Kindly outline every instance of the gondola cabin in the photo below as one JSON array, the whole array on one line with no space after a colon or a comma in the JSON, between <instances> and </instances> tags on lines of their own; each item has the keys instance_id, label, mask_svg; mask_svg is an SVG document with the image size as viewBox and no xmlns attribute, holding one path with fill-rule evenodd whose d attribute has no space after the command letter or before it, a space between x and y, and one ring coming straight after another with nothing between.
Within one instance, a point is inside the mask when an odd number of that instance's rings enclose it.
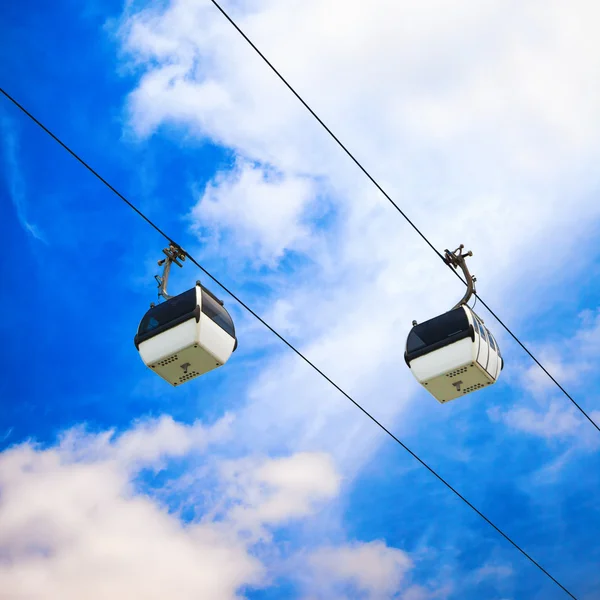
<instances>
[{"instance_id":1,"label":"gondola cabin","mask_svg":"<svg viewBox=\"0 0 600 600\"><path fill-rule=\"evenodd\" d=\"M498 345L479 317L465 304L442 315L422 323L414 325L407 339L405 360L416 379L442 404L451 400L488 386L496 382L503 367L503 361Z\"/></svg>"},{"instance_id":2,"label":"gondola cabin","mask_svg":"<svg viewBox=\"0 0 600 600\"><path fill-rule=\"evenodd\" d=\"M219 367L226 363L237 346L237 342L233 321L221 302L209 291L197 282L195 287L179 295L170 298L164 302L150 308L141 320L134 342L144 363L173 386L177 386Z\"/></svg>"}]
</instances>

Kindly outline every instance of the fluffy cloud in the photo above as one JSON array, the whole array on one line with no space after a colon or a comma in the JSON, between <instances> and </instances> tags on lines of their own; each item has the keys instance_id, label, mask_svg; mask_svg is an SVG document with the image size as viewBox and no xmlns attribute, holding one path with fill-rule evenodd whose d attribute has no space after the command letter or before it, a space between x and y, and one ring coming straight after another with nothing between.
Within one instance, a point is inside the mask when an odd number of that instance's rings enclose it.
<instances>
[{"instance_id":1,"label":"fluffy cloud","mask_svg":"<svg viewBox=\"0 0 600 600\"><path fill-rule=\"evenodd\" d=\"M226 499L225 510L208 512L201 518L185 523L152 496L138 492L136 481L144 467L158 468L166 461L189 455L201 456L209 446L226 440L228 421L207 427L197 424L186 426L165 418L139 423L131 430L117 436L110 432L87 434L80 430L68 432L57 446L41 449L27 442L0 453L0 587L4 596L17 599L125 598L190 598L234 599L243 585L263 585L267 567L251 552L255 541L243 532L281 524L310 515L318 505L338 495L340 479L329 456L320 454L302 454L276 459L249 459L216 468L220 497Z\"/></svg>"},{"instance_id":2,"label":"fluffy cloud","mask_svg":"<svg viewBox=\"0 0 600 600\"><path fill-rule=\"evenodd\" d=\"M313 199L313 184L307 178L281 175L253 165L244 161L239 161L234 170L217 175L207 186L202 197L191 213L197 229L208 228L211 232L211 245L216 247L221 255L234 256L250 256L256 262L274 266L287 249L307 249L313 239L309 228L302 223L308 205ZM221 245L216 243L219 237L223 237Z\"/></svg>"},{"instance_id":3,"label":"fluffy cloud","mask_svg":"<svg viewBox=\"0 0 600 600\"><path fill-rule=\"evenodd\" d=\"M249 458L241 460L224 462L220 469L221 478L226 484L226 497L232 505L228 511L228 519L235 524L236 529L255 539L262 539L266 538L264 527L281 525L291 519L309 516L321 502L336 497L340 488L340 478L329 455L322 453L298 453L293 456L266 461Z\"/></svg>"},{"instance_id":4,"label":"fluffy cloud","mask_svg":"<svg viewBox=\"0 0 600 600\"><path fill-rule=\"evenodd\" d=\"M476 252L472 265L483 293L507 320L526 318L527 310L510 302L513 285L526 297L575 250L574 227L584 237L600 209L589 193L595 184L593 166L600 151L595 118L600 91L593 78L598 66L592 15L598 9L582 0L578 9L556 2L514 6L507 14L503 2L480 3L464 0L449 7L435 0L383 3L380 7L336 0L276 3L267 0L228 7L234 17L341 138L369 165L385 186L440 248L463 241ZM302 208L311 204L303 192L280 201L288 206L277 218L261 220L241 209L252 191L266 183L260 172L252 171L219 176L206 190L209 212L223 229L241 233L238 250L248 259L262 261L279 256L287 248L308 252L320 267L311 271L309 287L295 277L279 294L302 320L304 300L317 284L324 298L312 298L311 315L321 314L332 327L322 331L322 339L334 340L334 329L343 332L349 305L370 316L371 333L381 339L399 316L405 324L447 308L459 287L412 234L330 139L210 3L176 0L165 6L127 12L118 31L124 50L140 71L140 81L129 97L130 124L142 137L169 123L232 149L245 160L256 161L282 175L273 191L301 173L327 181L328 199L336 209L336 225L325 234L328 243L315 247ZM552 237L564 239L560 255L533 251ZM358 289L369 289L360 302L343 302ZM380 365L367 357L361 365L364 376ZM345 351L344 335L335 342L336 354ZM405 326L390 336L398 341ZM377 297L377 315L371 307Z\"/></svg>"},{"instance_id":5,"label":"fluffy cloud","mask_svg":"<svg viewBox=\"0 0 600 600\"><path fill-rule=\"evenodd\" d=\"M311 600L341 598L347 594L339 593L350 586L361 597L374 600L398 597L406 574L412 569L412 562L407 554L397 549L388 547L385 543L377 541L366 544L351 544L337 547L321 548L310 555L308 559L310 571L307 577L310 581L307 585L311 590L308 596Z\"/></svg>"},{"instance_id":6,"label":"fluffy cloud","mask_svg":"<svg viewBox=\"0 0 600 600\"><path fill-rule=\"evenodd\" d=\"M370 3L312 0L308 2L260 0L231 6L234 16L292 82L440 248L464 242L476 252L472 265L483 295L510 320L529 318L536 304L521 301L544 292L532 288L566 263L597 219L600 207L592 194L599 151L596 6L582 0L567 7L560 1L506 4L462 0L450 6L438 0ZM140 71L139 83L128 98L130 125L139 136L148 136L169 125L229 147L240 157L233 173L214 176L194 214L199 226L209 225L251 264L275 266L286 250L302 251L313 258L312 271L296 270L276 289L282 298L273 310L294 331L307 354L387 423L401 414L417 389L402 361L403 340L412 319L421 320L449 307L462 290L385 202L208 1L176 0L141 10L129 2L120 33L123 46ZM233 597L240 586L264 582L264 566L250 554L248 543L268 537L268 528L308 514L339 492L339 479L323 449L345 457L344 473L360 467L384 436L293 356L269 361L250 382L239 438L262 450L305 451L287 458L224 462L215 477L224 492L224 502L209 508L211 518L185 525L150 498L136 493L134 478L141 468L159 469L166 459L186 456L222 438L214 428L180 426L167 419L140 426L124 436L71 434L56 448L41 450L25 445L3 454L0 463L0 575L3 590L13 590L25 580L31 597L82 597L103 597L117 590L128 597ZM384 573L401 585L408 566L403 552L375 543L365 548L355 545L315 552L311 568L323 576L318 559L328 564L339 586L349 582L366 593L385 593ZM324 179L335 218L315 251L317 225L308 214L318 201ZM573 422L557 413L546 424L554 432L568 431ZM560 253L538 252L551 239L565 240ZM535 415L519 414L510 421L531 429ZM348 573L362 556L365 570ZM408 416L399 427L411 427Z\"/></svg>"},{"instance_id":7,"label":"fluffy cloud","mask_svg":"<svg viewBox=\"0 0 600 600\"><path fill-rule=\"evenodd\" d=\"M126 471L138 471L144 467L161 468L163 459L183 456L193 451L203 451L209 444L227 439L233 419L232 415L227 415L208 429L199 420L188 426L177 423L169 416L164 415L156 419L139 421L135 427L118 436L112 430L92 436L82 427L72 429L61 435L58 451L65 460L74 461L109 461Z\"/></svg>"},{"instance_id":8,"label":"fluffy cloud","mask_svg":"<svg viewBox=\"0 0 600 600\"><path fill-rule=\"evenodd\" d=\"M598 253L591 236L600 212L596 199L600 101L598 37L593 25L599 8L584 0L565 5L559 1L507 4L464 0L449 5L438 0L364 3L335 0L286 1L258 0L226 6L240 25L440 250L463 242L475 253L470 265L481 294L518 335L522 321L532 319L553 294L563 294L556 277L568 265L581 269ZM205 196L218 204L219 233L240 232L239 250L244 264L272 259L289 250L305 252L312 262L268 278L273 298L262 298L307 356L399 435L422 430L414 415L425 416L429 429L439 412L433 401L419 410L407 410L420 391L402 362L403 344L412 319L420 321L448 309L464 290L209 2L174 0L168 4L126 13L120 31L121 41L140 76L127 101L130 127L143 138L171 127L227 147L243 160L277 172L283 182L300 176L324 183L332 217L326 224L308 219L304 208L316 205L321 184L290 206L285 218L290 236L249 227L252 222L242 210L226 211L240 174L214 178ZM385 436L292 354L281 354L261 363L256 376L247 381L247 402L237 440L251 448L331 452L348 478L371 458ZM547 407L498 413L494 426L545 437L573 439L578 425L569 407L546 415ZM508 353L504 381L522 386L524 379L507 377L519 357ZM502 330L481 310L503 349ZM568 376L557 361L548 366L560 378ZM549 240L561 240L560 252L548 251ZM456 448L463 423L447 441ZM501 388L496 386L480 393L491 399ZM444 409L459 415L461 402Z\"/></svg>"},{"instance_id":9,"label":"fluffy cloud","mask_svg":"<svg viewBox=\"0 0 600 600\"><path fill-rule=\"evenodd\" d=\"M240 25L332 126L346 133L364 149L364 156L380 157L393 152L385 163L393 164L399 140L405 143L454 144L470 136L478 143L468 151L473 158L484 149L492 155L483 163L501 160L516 168L548 175L572 166L572 161L598 145L594 127L599 86L585 78L599 66L592 23L598 9L588 1L580 0L575 8L556 1L515 7L508 15L502 2L480 3L464 0L449 6L436 0L382 3L380 7L336 0L282 3L264 0L247 5L226 6ZM308 120L303 109L211 4L192 0L175 0L166 8L151 8L128 15L121 31L127 49L147 70L130 101L135 126L142 135L169 121L194 126L199 132L269 162L279 163L292 152L288 139L298 146L314 142L316 129L301 130ZM320 152L315 156L296 154L294 163L319 165Z\"/></svg>"}]
</instances>

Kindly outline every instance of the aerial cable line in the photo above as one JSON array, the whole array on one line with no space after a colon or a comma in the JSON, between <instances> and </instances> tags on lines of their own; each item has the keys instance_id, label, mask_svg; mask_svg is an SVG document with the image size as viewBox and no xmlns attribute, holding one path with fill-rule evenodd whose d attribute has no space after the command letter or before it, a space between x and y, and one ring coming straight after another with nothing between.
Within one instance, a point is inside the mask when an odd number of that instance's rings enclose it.
<instances>
[{"instance_id":1,"label":"aerial cable line","mask_svg":"<svg viewBox=\"0 0 600 600\"><path fill-rule=\"evenodd\" d=\"M335 141L339 146L415 231L444 263L449 266L444 257L415 224L352 153L291 85L222 7L216 0L210 0L214 5L283 83ZM477 293L474 293L476 298L550 379L590 423L600 432L600 427L584 410L558 381L545 367ZM452 272L466 285L459 273L450 267Z\"/></svg>"},{"instance_id":2,"label":"aerial cable line","mask_svg":"<svg viewBox=\"0 0 600 600\"><path fill-rule=\"evenodd\" d=\"M92 167L0 86L0 92L64 149L140 216L171 244L180 249L190 261L224 290L231 297L237 302L298 356L354 405L425 468L440 482L461 500L535 566L570 597L577 600L575 596L530 555L489 519L457 490L388 429L369 412L364 408L290 342L279 333L242 300L233 292L208 271L192 256L179 245L149 218L145 215Z\"/></svg>"}]
</instances>

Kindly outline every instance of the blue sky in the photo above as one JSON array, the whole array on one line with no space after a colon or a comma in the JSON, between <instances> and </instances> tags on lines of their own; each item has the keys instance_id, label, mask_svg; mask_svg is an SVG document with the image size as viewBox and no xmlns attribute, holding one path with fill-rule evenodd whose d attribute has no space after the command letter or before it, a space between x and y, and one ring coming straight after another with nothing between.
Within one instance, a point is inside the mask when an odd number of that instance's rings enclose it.
<instances>
[{"instance_id":1,"label":"blue sky","mask_svg":"<svg viewBox=\"0 0 600 600\"><path fill-rule=\"evenodd\" d=\"M199 278L225 300L239 331L240 347L227 366L174 391L143 366L132 341L139 320L156 293L153 276L165 241L5 99L0 104L0 191L5 295L0 400L0 548L10 559L0 564L0 584L17 598L77 598L93 589L95 597L184 598L335 598L472 599L563 598L565 594L192 265L174 273L170 289L181 292ZM284 334L576 595L591 599L600 595L597 494L600 438L483 308L479 312L500 342L507 365L497 386L441 407L415 384L401 357L411 319L423 320L450 307L463 292L454 278L206 1L182 0L171 3L59 3L31 12L16 4L1 7L0 84L256 311ZM460 0L451 9L436 2L385 4L365 15L361 3L256 1L231 8L248 32L440 249L466 243L480 293L597 421L600 348L598 159L600 130L593 5L517 8L508 16L506 6Z\"/></svg>"}]
</instances>

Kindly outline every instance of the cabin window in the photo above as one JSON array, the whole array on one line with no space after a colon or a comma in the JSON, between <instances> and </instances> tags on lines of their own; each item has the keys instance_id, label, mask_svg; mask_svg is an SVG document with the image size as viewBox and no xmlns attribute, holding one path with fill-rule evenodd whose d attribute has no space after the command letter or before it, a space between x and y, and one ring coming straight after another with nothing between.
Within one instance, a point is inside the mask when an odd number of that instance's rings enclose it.
<instances>
[{"instance_id":1,"label":"cabin window","mask_svg":"<svg viewBox=\"0 0 600 600\"><path fill-rule=\"evenodd\" d=\"M486 330L487 332L491 347L492 347L492 349L496 350L496 346L495 341L489 330Z\"/></svg>"},{"instance_id":2,"label":"cabin window","mask_svg":"<svg viewBox=\"0 0 600 600\"><path fill-rule=\"evenodd\" d=\"M485 340L487 339L485 331L485 329L481 323L480 321L477 321L480 333L483 339Z\"/></svg>"},{"instance_id":3,"label":"cabin window","mask_svg":"<svg viewBox=\"0 0 600 600\"><path fill-rule=\"evenodd\" d=\"M494 342L495 349L498 354L500 357L502 356L500 350L500 349L497 343L491 334L490 335L490 340L491 338Z\"/></svg>"},{"instance_id":4,"label":"cabin window","mask_svg":"<svg viewBox=\"0 0 600 600\"><path fill-rule=\"evenodd\" d=\"M193 312L197 305L196 288L193 288L158 305L150 309L143 318L140 324L138 334L142 334L150 332L158 327L163 326L185 315Z\"/></svg>"},{"instance_id":5,"label":"cabin window","mask_svg":"<svg viewBox=\"0 0 600 600\"><path fill-rule=\"evenodd\" d=\"M235 332L233 322L230 316L223 306L216 301L212 296L203 289L202 292L202 304L201 308L202 312L223 329L226 333L235 338Z\"/></svg>"},{"instance_id":6,"label":"cabin window","mask_svg":"<svg viewBox=\"0 0 600 600\"><path fill-rule=\"evenodd\" d=\"M431 345L436 344L456 335L465 332L469 330L469 322L464 310L462 308L458 308L418 325L414 327L409 335L407 342L407 353L411 353Z\"/></svg>"}]
</instances>

